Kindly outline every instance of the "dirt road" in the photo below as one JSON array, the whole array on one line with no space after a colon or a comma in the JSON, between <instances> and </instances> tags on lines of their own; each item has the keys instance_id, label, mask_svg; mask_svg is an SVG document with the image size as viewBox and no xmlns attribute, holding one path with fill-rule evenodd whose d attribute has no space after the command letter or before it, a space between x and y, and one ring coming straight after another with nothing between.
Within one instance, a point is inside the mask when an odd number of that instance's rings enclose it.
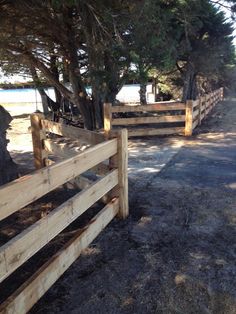
<instances>
[{"instance_id":1,"label":"dirt road","mask_svg":"<svg viewBox=\"0 0 236 314\"><path fill-rule=\"evenodd\" d=\"M130 204L130 217L124 221L114 220L63 276L30 312L35 313L102 313L153 313L174 314L181 313L236 314L236 157L236 101L218 103L211 115L196 132L194 136L187 140L179 137L162 139L153 138L133 141L130 145L129 174Z\"/></svg>"}]
</instances>

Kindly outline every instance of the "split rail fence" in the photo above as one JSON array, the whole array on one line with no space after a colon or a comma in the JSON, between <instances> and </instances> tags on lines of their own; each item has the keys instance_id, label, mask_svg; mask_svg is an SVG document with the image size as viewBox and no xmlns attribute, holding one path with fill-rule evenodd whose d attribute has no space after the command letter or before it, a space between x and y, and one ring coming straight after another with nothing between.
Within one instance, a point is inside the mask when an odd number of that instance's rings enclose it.
<instances>
[{"instance_id":1,"label":"split rail fence","mask_svg":"<svg viewBox=\"0 0 236 314\"><path fill-rule=\"evenodd\" d=\"M116 132L118 126L128 127L128 137L137 136L166 135L175 134L183 134L186 136L190 136L194 130L209 113L216 104L223 99L223 88L220 88L194 101L190 100L185 103L172 101L166 102L161 102L145 105L125 105L113 106L109 103L104 103L104 129L106 134L111 134ZM140 116L134 117L127 117L130 113L135 113ZM122 114L127 116L122 118Z\"/></svg>"},{"instance_id":2,"label":"split rail fence","mask_svg":"<svg viewBox=\"0 0 236 314\"><path fill-rule=\"evenodd\" d=\"M0 188L0 221L6 218L51 191L79 176L90 169L94 169L105 161L109 162L103 176L98 176L96 180L71 198L27 228L0 247L0 282L2 282L16 270L46 245L55 237L105 195L107 196L106 204L99 212L83 229L78 231L75 236L42 266L0 305L0 313L27 313L31 308L72 264L79 256L82 250L86 248L110 222L117 215L125 219L128 215L128 189L127 166L128 162L127 145L127 131L122 129L115 139L105 140L103 135L69 126L63 125L46 120L39 114L33 114L31 118L35 165L39 169ZM45 167L49 160L48 156L49 150L58 153L61 149L55 144L50 146L51 142L46 137L47 132L74 138L83 138L94 145L83 152Z\"/></svg>"}]
</instances>

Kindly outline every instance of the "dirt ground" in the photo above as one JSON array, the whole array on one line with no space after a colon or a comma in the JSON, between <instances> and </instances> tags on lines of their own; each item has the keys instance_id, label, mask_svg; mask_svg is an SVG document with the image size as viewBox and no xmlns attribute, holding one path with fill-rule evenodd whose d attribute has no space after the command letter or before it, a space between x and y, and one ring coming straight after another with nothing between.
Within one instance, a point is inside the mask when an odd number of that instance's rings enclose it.
<instances>
[{"instance_id":1,"label":"dirt ground","mask_svg":"<svg viewBox=\"0 0 236 314\"><path fill-rule=\"evenodd\" d=\"M188 139L177 137L139 139L130 141L129 176L129 187L130 217L124 221L116 219L104 230L96 240L46 294L31 311L31 313L102 313L122 313L205 314L236 314L236 158L236 100L220 102L213 110L210 117L196 130L194 135ZM22 162L22 173L27 170L27 165L32 165L32 154L26 141L23 151L20 140L18 147L16 136L18 119L9 136L13 139L10 147L15 160ZM23 129L28 137L27 128Z\"/></svg>"}]
</instances>

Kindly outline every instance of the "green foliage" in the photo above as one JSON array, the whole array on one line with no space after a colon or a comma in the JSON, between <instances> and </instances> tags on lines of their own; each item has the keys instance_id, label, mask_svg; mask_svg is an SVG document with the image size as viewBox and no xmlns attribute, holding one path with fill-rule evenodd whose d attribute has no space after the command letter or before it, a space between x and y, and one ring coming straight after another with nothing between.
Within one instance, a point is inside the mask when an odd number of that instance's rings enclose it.
<instances>
[{"instance_id":1,"label":"green foliage","mask_svg":"<svg viewBox=\"0 0 236 314\"><path fill-rule=\"evenodd\" d=\"M147 72L153 67L160 69L167 69L173 66L175 61L176 45L176 39L174 29L171 23L172 13L169 6L165 5L165 1L148 0L143 3L141 8L135 8L140 12L137 12L130 28L129 46L131 58L132 61L140 72L147 77Z\"/></svg>"},{"instance_id":2,"label":"green foliage","mask_svg":"<svg viewBox=\"0 0 236 314\"><path fill-rule=\"evenodd\" d=\"M108 0L28 0L14 1L6 0L1 4L0 19L0 67L7 73L31 73L35 69L40 80L45 80L54 87L62 95L78 106L85 120L90 120L89 128L94 127L94 121L101 121L96 126L101 126L102 102L107 101L114 101L115 97L122 85L130 79L134 79L142 84L142 91L145 92L145 85L152 76L158 77L160 83L163 77L168 77L161 87L167 91L171 79L177 86L181 82L186 97L194 97L197 91L196 86L205 82L212 87L230 80L223 80L223 75L228 77L226 73L233 73L235 61L234 48L232 44L232 26L219 8L219 4L227 5L234 10L234 1L218 1L216 6L212 0L139 0L135 1L127 0L112 1ZM88 95L85 88L88 84L92 86L92 96ZM69 89L63 83L68 80L70 84ZM176 63L179 72L176 72Z\"/></svg>"},{"instance_id":3,"label":"green foliage","mask_svg":"<svg viewBox=\"0 0 236 314\"><path fill-rule=\"evenodd\" d=\"M188 1L180 0L175 9L176 20L182 32L178 46L178 60L177 60L184 84L183 101L187 98L196 98L198 93L196 86L199 77L206 77L210 78L212 75L219 77L223 67L229 63L231 63L234 58L234 48L232 42L232 30L233 32L232 24L227 21L223 12L221 11L209 1L205 0L197 1L192 0Z\"/></svg>"}]
</instances>

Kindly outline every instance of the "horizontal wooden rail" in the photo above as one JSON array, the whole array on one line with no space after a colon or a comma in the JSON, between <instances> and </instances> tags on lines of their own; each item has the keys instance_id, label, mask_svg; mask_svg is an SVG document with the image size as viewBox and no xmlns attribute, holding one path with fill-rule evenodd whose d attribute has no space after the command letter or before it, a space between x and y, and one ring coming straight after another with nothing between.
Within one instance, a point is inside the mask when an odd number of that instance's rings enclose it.
<instances>
[{"instance_id":1,"label":"horizontal wooden rail","mask_svg":"<svg viewBox=\"0 0 236 314\"><path fill-rule=\"evenodd\" d=\"M62 136L72 138L72 139L83 140L89 143L93 144L97 144L103 142L105 139L104 135L96 132L83 129L69 125L62 124L47 120L43 119L42 118L41 123L43 128L46 131Z\"/></svg>"},{"instance_id":2,"label":"horizontal wooden rail","mask_svg":"<svg viewBox=\"0 0 236 314\"><path fill-rule=\"evenodd\" d=\"M160 103L159 103L144 105L126 106L128 105L122 106L113 106L111 107L111 111L112 113L116 113L135 112L140 112L159 111L168 111L185 110L185 105L184 103L176 102L162 102Z\"/></svg>"},{"instance_id":3,"label":"horizontal wooden rail","mask_svg":"<svg viewBox=\"0 0 236 314\"><path fill-rule=\"evenodd\" d=\"M159 128L161 129L155 128L145 128L129 129L129 136L137 137L142 136L146 136L161 135L165 135L180 134L184 134L184 127L177 127L175 128ZM116 131L115 130L110 133L114 136L116 135Z\"/></svg>"},{"instance_id":4,"label":"horizontal wooden rail","mask_svg":"<svg viewBox=\"0 0 236 314\"><path fill-rule=\"evenodd\" d=\"M56 140L51 139L47 139L45 140L44 141L44 148L47 152L59 157L63 158L65 159L70 158L78 154L79 153L81 153L81 151L78 151L76 147L69 147L66 145L62 143L58 143L54 141Z\"/></svg>"},{"instance_id":5,"label":"horizontal wooden rail","mask_svg":"<svg viewBox=\"0 0 236 314\"><path fill-rule=\"evenodd\" d=\"M0 282L2 281L38 251L82 214L90 207L118 184L118 170L113 170L113 171L73 197L51 212L45 217L39 220L21 233L12 239L0 248Z\"/></svg>"},{"instance_id":6,"label":"horizontal wooden rail","mask_svg":"<svg viewBox=\"0 0 236 314\"><path fill-rule=\"evenodd\" d=\"M198 99L194 101L193 102L193 110L194 108L199 106L199 101L201 100Z\"/></svg>"},{"instance_id":7,"label":"horizontal wooden rail","mask_svg":"<svg viewBox=\"0 0 236 314\"><path fill-rule=\"evenodd\" d=\"M195 110L193 113L193 120L194 120L198 117L199 113L199 110Z\"/></svg>"},{"instance_id":8,"label":"horizontal wooden rail","mask_svg":"<svg viewBox=\"0 0 236 314\"><path fill-rule=\"evenodd\" d=\"M108 141L107 141L90 148L84 152L78 155L58 163L56 163L51 166L36 171L29 175L27 175L10 183L0 187L0 220L5 218L49 192L67 182L100 163L109 158L117 153L117 139L113 139ZM13 197L14 194L17 197Z\"/></svg>"},{"instance_id":9,"label":"horizontal wooden rail","mask_svg":"<svg viewBox=\"0 0 236 314\"><path fill-rule=\"evenodd\" d=\"M44 140L44 149L49 153L61 158L65 159L70 158L82 152L77 150L76 151L76 147L69 147L66 145L55 142L53 139L48 139ZM101 164L98 164L92 168L90 170L98 175L101 175L106 174L109 169L108 165L104 163L99 163ZM50 160L50 164L48 164L48 166L53 163L55 163ZM82 179L80 175L81 180L85 180L84 179L83 177ZM49 161L47 158L47 162ZM76 180L78 179L77 177Z\"/></svg>"},{"instance_id":10,"label":"horizontal wooden rail","mask_svg":"<svg viewBox=\"0 0 236 314\"><path fill-rule=\"evenodd\" d=\"M192 129L195 129L197 126L199 122L198 121L198 120L194 121L193 124Z\"/></svg>"},{"instance_id":11,"label":"horizontal wooden rail","mask_svg":"<svg viewBox=\"0 0 236 314\"><path fill-rule=\"evenodd\" d=\"M119 208L119 199L109 203L90 221L88 225L71 240L47 262L30 278L21 286L4 302L0 306L0 313L11 313L18 314L27 313L32 307L45 293L60 277L72 264L80 255L83 250L87 247L112 220L117 215Z\"/></svg>"},{"instance_id":12,"label":"horizontal wooden rail","mask_svg":"<svg viewBox=\"0 0 236 314\"><path fill-rule=\"evenodd\" d=\"M168 115L164 115L166 116L147 117L127 118L116 119L112 119L112 125L123 125L142 124L153 124L158 123L177 122L184 122L185 120L185 115L172 115L174 116Z\"/></svg>"}]
</instances>

